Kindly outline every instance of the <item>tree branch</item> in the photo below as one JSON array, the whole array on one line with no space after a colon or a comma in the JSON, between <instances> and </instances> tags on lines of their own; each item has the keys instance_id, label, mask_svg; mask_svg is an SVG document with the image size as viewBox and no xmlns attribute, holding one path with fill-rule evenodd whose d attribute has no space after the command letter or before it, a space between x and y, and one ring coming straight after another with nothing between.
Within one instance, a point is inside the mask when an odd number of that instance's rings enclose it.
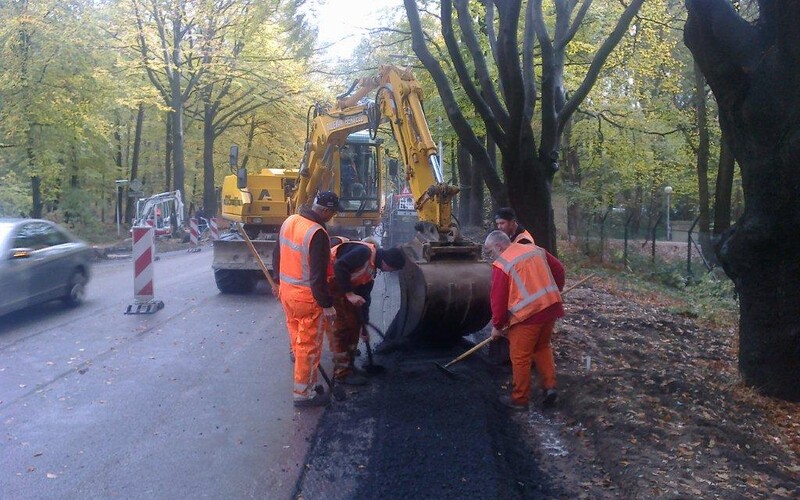
<instances>
[{"instance_id":1,"label":"tree branch","mask_svg":"<svg viewBox=\"0 0 800 500\"><path fill-rule=\"evenodd\" d=\"M633 0L631 4L627 7L619 19L615 28L598 50L582 83L570 97L563 108L558 114L558 127L559 133L563 128L564 124L569 120L578 106L586 97L595 83L602 68L605 61L627 31L631 21L645 0Z\"/></svg>"}]
</instances>

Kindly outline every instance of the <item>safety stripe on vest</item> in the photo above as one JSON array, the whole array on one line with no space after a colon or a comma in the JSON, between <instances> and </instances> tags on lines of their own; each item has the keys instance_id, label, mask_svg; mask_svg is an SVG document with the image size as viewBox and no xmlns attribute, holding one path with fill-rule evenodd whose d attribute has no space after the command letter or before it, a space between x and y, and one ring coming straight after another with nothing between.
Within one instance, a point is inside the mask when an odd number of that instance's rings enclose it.
<instances>
[{"instance_id":1,"label":"safety stripe on vest","mask_svg":"<svg viewBox=\"0 0 800 500\"><path fill-rule=\"evenodd\" d=\"M537 256L544 256L544 251L537 246L509 261L506 260L501 257L497 258L506 273L513 278L519 291L523 297L521 301L508 310L513 314L521 310L526 306L543 296L558 290L557 285L553 284L539 290L531 295L523 282L521 277L514 267L518 263L529 258ZM548 266L551 284L554 280Z\"/></svg>"}]
</instances>

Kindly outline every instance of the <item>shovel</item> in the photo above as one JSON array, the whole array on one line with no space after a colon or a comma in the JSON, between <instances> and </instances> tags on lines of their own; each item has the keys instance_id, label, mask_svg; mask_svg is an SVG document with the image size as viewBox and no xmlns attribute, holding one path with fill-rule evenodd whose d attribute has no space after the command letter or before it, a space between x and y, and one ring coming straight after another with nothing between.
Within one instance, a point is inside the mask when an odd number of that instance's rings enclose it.
<instances>
[{"instance_id":1,"label":"shovel","mask_svg":"<svg viewBox=\"0 0 800 500\"><path fill-rule=\"evenodd\" d=\"M457 377L457 374L449 369L448 367L464 359L480 349L492 341L493 337L490 336L464 353L444 365L435 362L436 367L451 378ZM562 297L573 289L595 277L595 272L586 277L562 291L561 294Z\"/></svg>"}]
</instances>

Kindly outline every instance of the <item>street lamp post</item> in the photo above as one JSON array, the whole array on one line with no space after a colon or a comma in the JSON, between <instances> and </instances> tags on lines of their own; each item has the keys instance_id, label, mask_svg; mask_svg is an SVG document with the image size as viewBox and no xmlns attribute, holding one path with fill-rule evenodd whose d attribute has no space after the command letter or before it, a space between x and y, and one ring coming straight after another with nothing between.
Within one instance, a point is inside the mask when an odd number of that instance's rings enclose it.
<instances>
[{"instance_id":1,"label":"street lamp post","mask_svg":"<svg viewBox=\"0 0 800 500\"><path fill-rule=\"evenodd\" d=\"M671 229L670 218L670 211L671 205L670 200L670 196L673 191L672 187L668 185L664 188L664 192L666 195L666 239L671 242L672 238Z\"/></svg>"}]
</instances>

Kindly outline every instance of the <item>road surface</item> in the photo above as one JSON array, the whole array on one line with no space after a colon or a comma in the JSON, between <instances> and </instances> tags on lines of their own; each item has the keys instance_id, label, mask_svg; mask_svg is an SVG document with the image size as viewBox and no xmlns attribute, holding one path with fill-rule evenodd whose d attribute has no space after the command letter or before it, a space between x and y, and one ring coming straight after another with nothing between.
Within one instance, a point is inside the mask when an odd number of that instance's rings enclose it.
<instances>
[{"instance_id":1,"label":"road surface","mask_svg":"<svg viewBox=\"0 0 800 500\"><path fill-rule=\"evenodd\" d=\"M174 252L161 255L155 266L155 295L166 307L152 315L123 315L133 296L133 273L130 259L95 264L85 304L73 311L56 302L0 318L0 420L3 429L0 462L0 497L12 499L73 498L289 498L293 494L321 409L295 411L291 404L291 367L281 307L265 290L245 297L218 294L210 267L212 253L208 248L198 253Z\"/></svg>"}]
</instances>

